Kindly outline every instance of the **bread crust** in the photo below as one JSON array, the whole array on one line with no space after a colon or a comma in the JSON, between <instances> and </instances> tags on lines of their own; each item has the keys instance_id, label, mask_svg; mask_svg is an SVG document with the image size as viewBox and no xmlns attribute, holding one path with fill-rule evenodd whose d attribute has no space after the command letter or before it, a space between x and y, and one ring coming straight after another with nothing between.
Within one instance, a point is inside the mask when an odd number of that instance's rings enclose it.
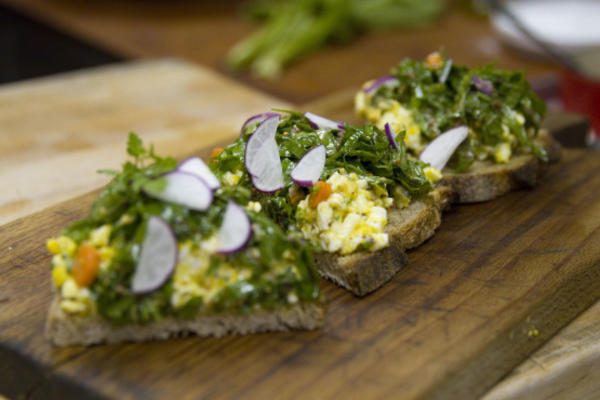
<instances>
[{"instance_id":1,"label":"bread crust","mask_svg":"<svg viewBox=\"0 0 600 400\"><path fill-rule=\"evenodd\" d=\"M252 311L246 314L223 313L207 315L200 315L193 319L179 319L168 317L155 322L142 325L134 324L116 326L100 316L82 316L66 314L60 307L60 295L56 294L50 308L46 324L46 336L57 346L89 345L107 343L135 342L164 339L186 336L193 334L201 336L213 336L218 337L228 334L245 334L272 331L286 331L302 329L311 330L319 328L323 324L324 316L324 306L321 302L307 303L300 303L290 306L285 306L272 310L262 310Z\"/></svg>"},{"instance_id":2,"label":"bread crust","mask_svg":"<svg viewBox=\"0 0 600 400\"><path fill-rule=\"evenodd\" d=\"M450 187L455 194L456 203L471 203L489 201L516 189L535 186L544 170L544 165L532 154L513 156L507 163L499 164L489 161L475 161L468 172L457 174L448 169L443 170L444 178L438 183ZM561 146L547 131L542 130L537 141L547 150L549 162L553 163L559 161L561 153Z\"/></svg>"},{"instance_id":3,"label":"bread crust","mask_svg":"<svg viewBox=\"0 0 600 400\"><path fill-rule=\"evenodd\" d=\"M389 235L389 246L375 252L362 251L342 256L338 254L323 252L315 255L317 268L322 276L345 288L358 296L363 296L376 290L392 278L407 262L406 250L418 246L432 236L441 222L441 211L449 204L452 193L447 187L440 187L423 198L412 202L407 208L391 210L388 214L388 223L384 231Z\"/></svg>"}]
</instances>

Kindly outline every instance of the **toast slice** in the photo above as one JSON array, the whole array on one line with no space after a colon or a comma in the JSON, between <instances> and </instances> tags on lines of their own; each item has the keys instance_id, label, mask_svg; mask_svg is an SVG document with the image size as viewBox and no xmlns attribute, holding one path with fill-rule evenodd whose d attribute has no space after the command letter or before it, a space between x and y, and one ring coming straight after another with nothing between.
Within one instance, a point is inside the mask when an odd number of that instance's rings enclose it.
<instances>
[{"instance_id":1,"label":"toast slice","mask_svg":"<svg viewBox=\"0 0 600 400\"><path fill-rule=\"evenodd\" d=\"M318 271L324 277L343 287L358 296L363 296L379 288L393 277L407 262L406 250L417 247L431 237L441 222L441 213L451 202L452 191L441 185L425 197L412 202L407 208L391 210L388 214L388 223L384 231L389 235L389 246L376 252L363 251L343 256L333 253L320 253L315 256Z\"/></svg>"},{"instance_id":2,"label":"toast slice","mask_svg":"<svg viewBox=\"0 0 600 400\"><path fill-rule=\"evenodd\" d=\"M545 169L544 164L531 154L513 156L507 163L499 164L489 161L475 161L467 173L455 173L448 169L443 170L444 178L438 183L450 187L455 194L456 203L471 203L489 201L516 189L534 186ZM538 140L547 151L549 162L554 163L560 160L561 146L547 131L543 130L540 134Z\"/></svg>"},{"instance_id":3,"label":"toast slice","mask_svg":"<svg viewBox=\"0 0 600 400\"><path fill-rule=\"evenodd\" d=\"M246 334L270 331L311 330L321 327L324 317L324 307L319 303L299 303L292 306L284 306L271 310L252 311L245 314L222 313L218 314L200 315L192 319L165 318L158 321L142 325L135 324L121 325L114 325L99 316L82 316L67 314L60 307L60 295L57 293L50 307L46 324L46 335L56 346L88 345L104 343L116 343L155 340L192 335L220 337L229 334Z\"/></svg>"}]
</instances>

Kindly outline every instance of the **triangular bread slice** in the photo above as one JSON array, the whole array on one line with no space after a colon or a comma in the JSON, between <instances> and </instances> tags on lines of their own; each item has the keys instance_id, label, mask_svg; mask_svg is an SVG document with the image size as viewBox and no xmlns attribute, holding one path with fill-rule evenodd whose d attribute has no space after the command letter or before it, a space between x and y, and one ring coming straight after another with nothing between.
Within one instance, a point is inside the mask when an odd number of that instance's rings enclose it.
<instances>
[{"instance_id":1,"label":"triangular bread slice","mask_svg":"<svg viewBox=\"0 0 600 400\"><path fill-rule=\"evenodd\" d=\"M363 296L379 288L393 277L407 262L406 250L417 247L431 237L441 222L441 211L447 207L450 202L451 191L444 187L438 187L423 198L415 200L406 208L400 209L393 209L388 212L388 223L384 231L389 234L389 246L375 252L362 251L347 255L341 256L337 254L324 252L316 254L316 265L321 275L350 291L357 296Z\"/></svg>"},{"instance_id":2,"label":"triangular bread slice","mask_svg":"<svg viewBox=\"0 0 600 400\"><path fill-rule=\"evenodd\" d=\"M46 324L46 335L56 346L87 345L105 343L136 342L186 336L192 334L203 336L214 336L218 337L228 334L246 334L270 331L288 331L298 329L316 329L322 325L324 318L324 305L318 302L299 303L291 306L283 306L270 310L253 310L247 313L216 313L200 315L191 319L180 319L169 317L153 322L145 324L137 324L115 325L100 316L80 316L67 314L60 307L60 294L57 293L51 305Z\"/></svg>"}]
</instances>

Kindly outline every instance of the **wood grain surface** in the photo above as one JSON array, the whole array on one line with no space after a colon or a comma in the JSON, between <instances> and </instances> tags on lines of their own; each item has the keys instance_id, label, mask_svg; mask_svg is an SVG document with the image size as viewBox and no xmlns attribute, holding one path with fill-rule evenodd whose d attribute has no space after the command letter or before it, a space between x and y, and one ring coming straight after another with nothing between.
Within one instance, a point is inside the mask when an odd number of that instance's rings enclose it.
<instances>
[{"instance_id":1,"label":"wood grain surface","mask_svg":"<svg viewBox=\"0 0 600 400\"><path fill-rule=\"evenodd\" d=\"M303 58L286 70L282 76L272 81L257 80L245 74L237 75L230 74L223 65L228 48L255 29L255 25L239 12L240 0L212 1L184 0L161 1L123 0L86 1L74 0L0 0L1 2L74 36L120 56L131 59L173 56L184 58L219 71L247 84L286 100L297 103L313 100L387 73L390 67L406 56L421 59L431 52L441 47L458 62L472 65L496 62L499 67L526 70L530 77L546 76L557 71L557 67L543 59L529 57L503 45L486 18L467 10L470 1L447 1L448 9L437 23L425 28L376 32L362 36L350 43L330 46Z\"/></svg>"},{"instance_id":2,"label":"wood grain surface","mask_svg":"<svg viewBox=\"0 0 600 400\"><path fill-rule=\"evenodd\" d=\"M3 86L0 90L0 178L4 189L0 193L0 224L31 213L99 187L108 181L108 176L95 174L98 168L117 168L125 158L124 145L128 131L136 131L145 140L152 141L158 151L181 157L197 148L208 147L235 136L244 120L250 115L276 107L288 107L287 103L246 88L204 68L179 60L164 60L121 64Z\"/></svg>"},{"instance_id":3,"label":"wood grain surface","mask_svg":"<svg viewBox=\"0 0 600 400\"><path fill-rule=\"evenodd\" d=\"M600 190L599 159L586 151L569 151L561 164L551 168L542 184L534 190L514 192L492 203L458 207L447 213L437 234L424 245L409 254L409 265L382 289L361 300L328 283L322 284L329 304L325 327L317 332L254 335L216 339L192 338L162 342L59 349L53 348L43 336L43 326L50 297L49 256L44 247L44 239L56 234L64 224L84 216L96 194L92 193L0 227L0 264L4 266L0 283L0 340L4 353L19 354L0 382L0 391L11 397L29 393L61 396L72 392L123 398L236 398L243 394L249 398L387 398L401 395L405 398L476 398L600 296L600 202L595 194ZM23 359L38 367L28 368Z\"/></svg>"},{"instance_id":4,"label":"wood grain surface","mask_svg":"<svg viewBox=\"0 0 600 400\"><path fill-rule=\"evenodd\" d=\"M325 327L317 332L266 334L216 339L192 338L162 342L60 349L52 348L42 334L47 307L51 297L48 255L43 241L56 233L67 223L85 215L96 193L91 193L0 227L0 328L2 358L0 391L12 398L25 395L41 398L70 396L128 398L235 398L244 395L248 398L474 398L482 394L600 296L600 203L596 195L600 189L600 158L588 151L567 151L562 163L550 168L542 184L534 190L515 192L491 203L457 207L445 214L441 228L429 242L409 254L409 264L386 287L361 300L324 281L323 288L329 304ZM348 114L347 94L312 107L333 118Z\"/></svg>"}]
</instances>

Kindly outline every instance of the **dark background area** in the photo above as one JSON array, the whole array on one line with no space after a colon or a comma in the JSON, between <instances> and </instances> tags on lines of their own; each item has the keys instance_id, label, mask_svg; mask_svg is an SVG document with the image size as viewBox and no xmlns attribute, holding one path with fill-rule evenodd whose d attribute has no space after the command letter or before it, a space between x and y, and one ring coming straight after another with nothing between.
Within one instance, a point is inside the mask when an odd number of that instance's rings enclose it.
<instances>
[{"instance_id":1,"label":"dark background area","mask_svg":"<svg viewBox=\"0 0 600 400\"><path fill-rule=\"evenodd\" d=\"M0 73L0 84L94 66L120 61L123 59L104 51L100 50L72 37L66 35L29 18L15 12L5 7L0 6Z\"/></svg>"}]
</instances>

